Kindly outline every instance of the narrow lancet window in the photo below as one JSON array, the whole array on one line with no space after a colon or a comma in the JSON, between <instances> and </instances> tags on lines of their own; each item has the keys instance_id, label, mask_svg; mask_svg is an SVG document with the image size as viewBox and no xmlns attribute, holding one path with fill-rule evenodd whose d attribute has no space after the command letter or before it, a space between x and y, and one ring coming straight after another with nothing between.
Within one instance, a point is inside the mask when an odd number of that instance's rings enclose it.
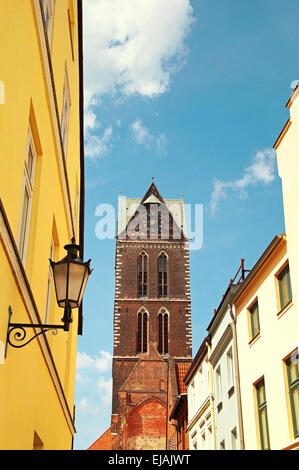
<instances>
[{"instance_id":1,"label":"narrow lancet window","mask_svg":"<svg viewBox=\"0 0 299 470\"><path fill-rule=\"evenodd\" d=\"M165 253L164 252L159 255L158 260L158 294L159 298L164 298L168 296L168 289L167 268L167 257Z\"/></svg>"},{"instance_id":2,"label":"narrow lancet window","mask_svg":"<svg viewBox=\"0 0 299 470\"><path fill-rule=\"evenodd\" d=\"M137 319L137 354L142 353L146 353L147 351L148 345L147 347L148 341L148 316L147 312L143 309L140 309L142 310L138 312Z\"/></svg>"},{"instance_id":3,"label":"narrow lancet window","mask_svg":"<svg viewBox=\"0 0 299 470\"><path fill-rule=\"evenodd\" d=\"M164 310L163 310L159 313L158 318L158 350L160 354L167 354L168 352L168 331L169 327L168 322L168 313Z\"/></svg>"},{"instance_id":4,"label":"narrow lancet window","mask_svg":"<svg viewBox=\"0 0 299 470\"><path fill-rule=\"evenodd\" d=\"M148 294L148 287L147 289L148 283L148 255L143 251L139 254L138 261L138 297L146 297Z\"/></svg>"}]
</instances>

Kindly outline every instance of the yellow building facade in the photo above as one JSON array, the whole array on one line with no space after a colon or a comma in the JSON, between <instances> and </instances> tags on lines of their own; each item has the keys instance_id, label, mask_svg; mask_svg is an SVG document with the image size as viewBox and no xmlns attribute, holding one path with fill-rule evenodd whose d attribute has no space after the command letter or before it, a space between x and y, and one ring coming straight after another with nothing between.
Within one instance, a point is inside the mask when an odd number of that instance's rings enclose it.
<instances>
[{"instance_id":1,"label":"yellow building facade","mask_svg":"<svg viewBox=\"0 0 299 470\"><path fill-rule=\"evenodd\" d=\"M65 256L64 246L74 237L81 246L81 257L83 257L83 239L84 179L83 146L82 35L82 2L78 0L0 0L0 157L1 161L0 184L0 412L1 419L0 449L71 449L75 431L74 418L74 392L77 336L82 326L82 311L75 310L69 332L58 330L58 335L42 334L24 347L17 349L7 344L8 308L12 310L11 322L31 324L60 324L63 311L57 306L49 258L57 261ZM27 332L26 341L40 329Z\"/></svg>"}]
</instances>

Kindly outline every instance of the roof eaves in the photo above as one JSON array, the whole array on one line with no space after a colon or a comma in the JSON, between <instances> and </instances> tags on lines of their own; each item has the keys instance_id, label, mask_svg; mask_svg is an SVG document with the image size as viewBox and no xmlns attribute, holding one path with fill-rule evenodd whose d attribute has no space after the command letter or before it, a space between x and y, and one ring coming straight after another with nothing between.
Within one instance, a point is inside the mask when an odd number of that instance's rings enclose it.
<instances>
[{"instance_id":1,"label":"roof eaves","mask_svg":"<svg viewBox=\"0 0 299 470\"><path fill-rule=\"evenodd\" d=\"M270 256L277 247L286 237L285 233L281 233L283 234L276 235L272 240L266 249L256 263L246 278L240 286L240 288L236 291L231 300L232 305L244 291L245 289L254 277L265 262Z\"/></svg>"}]
</instances>

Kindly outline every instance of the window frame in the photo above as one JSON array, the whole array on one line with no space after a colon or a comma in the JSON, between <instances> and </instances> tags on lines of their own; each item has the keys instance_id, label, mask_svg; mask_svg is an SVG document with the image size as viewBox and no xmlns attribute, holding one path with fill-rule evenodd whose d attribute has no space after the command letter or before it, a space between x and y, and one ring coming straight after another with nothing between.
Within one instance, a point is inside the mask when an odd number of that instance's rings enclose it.
<instances>
[{"instance_id":1,"label":"window frame","mask_svg":"<svg viewBox=\"0 0 299 470\"><path fill-rule=\"evenodd\" d=\"M149 314L147 310L143 307L142 307L138 310L137 315L137 332L136 353L139 354L144 354L148 353L148 347L149 343L148 339L149 331ZM145 325L146 327L146 332L145 329ZM141 321L138 320L141 319Z\"/></svg>"},{"instance_id":2,"label":"window frame","mask_svg":"<svg viewBox=\"0 0 299 470\"><path fill-rule=\"evenodd\" d=\"M30 127L29 126L26 148L26 154L24 168L22 191L21 203L19 217L19 222L17 242L20 256L24 266L25 265L27 253L29 235L32 204L34 189L34 183L37 158L37 154ZM32 157L31 171L29 172L28 165L29 155L33 156ZM25 194L27 194L27 203L25 209Z\"/></svg>"},{"instance_id":3,"label":"window frame","mask_svg":"<svg viewBox=\"0 0 299 470\"><path fill-rule=\"evenodd\" d=\"M299 395L299 364L298 360L294 364L296 372L296 379L292 380L290 369L290 362L292 362L292 357L294 354L298 354L298 349L297 349L292 353L284 360L284 364L286 373L288 398L288 403L289 403L292 426L293 435L294 439L299 438L299 418L296 417L295 406L292 392L296 389Z\"/></svg>"},{"instance_id":4,"label":"window frame","mask_svg":"<svg viewBox=\"0 0 299 470\"><path fill-rule=\"evenodd\" d=\"M250 333L250 341L251 341L259 335L261 330L260 327L259 309L259 305L258 298L256 298L251 304L248 308L249 325ZM255 329L255 319L254 317L256 311L256 317L257 329Z\"/></svg>"},{"instance_id":5,"label":"window frame","mask_svg":"<svg viewBox=\"0 0 299 470\"><path fill-rule=\"evenodd\" d=\"M259 439L261 450L271 450L270 438L268 418L267 405L266 393L265 380L263 376L254 384L255 398L257 415L257 419L259 435ZM265 417L266 428L268 447L266 447L265 442L264 430L263 426L262 417L263 412ZM263 386L264 392L264 401L260 401L260 396L261 392L258 390Z\"/></svg>"},{"instance_id":6,"label":"window frame","mask_svg":"<svg viewBox=\"0 0 299 470\"><path fill-rule=\"evenodd\" d=\"M293 297L292 290L292 286L290 272L289 261L287 260L275 275L277 288L278 307L279 313L291 302ZM283 279L287 276L286 284L284 288L283 284Z\"/></svg>"},{"instance_id":7,"label":"window frame","mask_svg":"<svg viewBox=\"0 0 299 470\"><path fill-rule=\"evenodd\" d=\"M231 346L227 352L226 355L227 368L228 386L228 390L229 390L233 387L235 382L234 379L234 362L233 347Z\"/></svg>"},{"instance_id":8,"label":"window frame","mask_svg":"<svg viewBox=\"0 0 299 470\"><path fill-rule=\"evenodd\" d=\"M164 299L169 298L169 265L168 256L166 252L165 251L161 251L158 255L157 259L158 277L157 281L158 293L158 298L160 299ZM160 270L160 259L165 258L165 269ZM161 282L160 279L160 272L161 274ZM161 287L161 295L160 292L160 285ZM161 267L164 268L164 266Z\"/></svg>"},{"instance_id":9,"label":"window frame","mask_svg":"<svg viewBox=\"0 0 299 470\"><path fill-rule=\"evenodd\" d=\"M51 267L49 267L48 277L47 290L46 300L45 319L45 324L49 323L50 314L51 300L52 283L53 275ZM54 253L55 247L53 238L51 239L50 252L50 258L53 262L54 260Z\"/></svg>"},{"instance_id":10,"label":"window frame","mask_svg":"<svg viewBox=\"0 0 299 470\"><path fill-rule=\"evenodd\" d=\"M137 297L140 298L148 298L148 289L149 285L148 281L149 275L148 277L149 269L149 258L148 254L145 250L141 250L138 255L137 262ZM141 259L141 272L140 269L140 257ZM145 267L145 258L146 260L146 270ZM140 277L140 272L141 274L141 280Z\"/></svg>"},{"instance_id":11,"label":"window frame","mask_svg":"<svg viewBox=\"0 0 299 470\"><path fill-rule=\"evenodd\" d=\"M167 309L163 307L159 310L157 317L158 325L158 351L160 355L163 355L168 354L169 350L169 313Z\"/></svg>"},{"instance_id":12,"label":"window frame","mask_svg":"<svg viewBox=\"0 0 299 470\"><path fill-rule=\"evenodd\" d=\"M237 427L234 427L231 431L231 446L232 450L237 450L238 442L238 438Z\"/></svg>"},{"instance_id":13,"label":"window frame","mask_svg":"<svg viewBox=\"0 0 299 470\"><path fill-rule=\"evenodd\" d=\"M222 379L221 370L221 366L220 363L215 371L216 390L217 406L218 407L221 402L222 404Z\"/></svg>"},{"instance_id":14,"label":"window frame","mask_svg":"<svg viewBox=\"0 0 299 470\"><path fill-rule=\"evenodd\" d=\"M62 145L64 152L64 157L67 161L67 153L69 137L70 120L71 102L69 82L68 77L68 73L65 65L65 72L63 89L62 102L62 106L60 120L60 126Z\"/></svg>"},{"instance_id":15,"label":"window frame","mask_svg":"<svg viewBox=\"0 0 299 470\"><path fill-rule=\"evenodd\" d=\"M43 15L47 38L48 40L50 50L51 48L52 37L53 31L54 10L55 8L55 0L42 0L42 13ZM48 12L48 17L47 15Z\"/></svg>"}]
</instances>

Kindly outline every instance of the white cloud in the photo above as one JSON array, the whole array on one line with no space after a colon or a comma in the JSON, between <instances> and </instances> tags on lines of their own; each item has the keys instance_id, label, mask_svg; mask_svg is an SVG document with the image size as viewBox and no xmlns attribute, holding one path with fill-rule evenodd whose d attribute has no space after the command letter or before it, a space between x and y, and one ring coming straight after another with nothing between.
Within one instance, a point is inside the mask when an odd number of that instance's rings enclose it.
<instances>
[{"instance_id":1,"label":"white cloud","mask_svg":"<svg viewBox=\"0 0 299 470\"><path fill-rule=\"evenodd\" d=\"M108 370L111 366L112 357L110 353L105 351L100 351L99 355L94 357L89 356L89 355L84 352L78 352L77 355L77 370L82 369L95 369L101 372Z\"/></svg>"},{"instance_id":2,"label":"white cloud","mask_svg":"<svg viewBox=\"0 0 299 470\"><path fill-rule=\"evenodd\" d=\"M141 121L139 118L135 120L131 126L131 130L133 138L136 143L145 147L148 148L150 147L154 139L149 130Z\"/></svg>"},{"instance_id":3,"label":"white cloud","mask_svg":"<svg viewBox=\"0 0 299 470\"><path fill-rule=\"evenodd\" d=\"M100 396L103 403L104 404L109 405L111 404L112 396L112 378L106 380L102 377L98 380L97 385L97 390Z\"/></svg>"},{"instance_id":4,"label":"white cloud","mask_svg":"<svg viewBox=\"0 0 299 470\"><path fill-rule=\"evenodd\" d=\"M84 129L87 133L89 128L91 130L95 128L96 118L96 114L91 110L93 109L88 109L85 111L84 118Z\"/></svg>"},{"instance_id":5,"label":"white cloud","mask_svg":"<svg viewBox=\"0 0 299 470\"><path fill-rule=\"evenodd\" d=\"M100 351L97 355L91 356L84 352L77 352L76 383L77 393L80 398L77 405L76 405L81 413L86 414L98 415L111 406L112 392L112 379L111 375L112 355L106 351Z\"/></svg>"},{"instance_id":6,"label":"white cloud","mask_svg":"<svg viewBox=\"0 0 299 470\"><path fill-rule=\"evenodd\" d=\"M292 89L295 89L297 86L299 82L299 80L293 80L290 85L291 90Z\"/></svg>"},{"instance_id":7,"label":"white cloud","mask_svg":"<svg viewBox=\"0 0 299 470\"><path fill-rule=\"evenodd\" d=\"M139 95L150 97L154 97L163 93L169 89L171 75L183 64L187 51L185 40L193 20L193 10L189 0L84 0L84 44L85 76L86 96L88 103L93 95L102 95L106 93L119 93L124 96Z\"/></svg>"},{"instance_id":8,"label":"white cloud","mask_svg":"<svg viewBox=\"0 0 299 470\"><path fill-rule=\"evenodd\" d=\"M103 132L102 136L96 135L92 133L87 129L85 133L85 156L92 159L100 157L106 155L111 148L112 144L111 143L113 135L113 130L112 126L108 126Z\"/></svg>"},{"instance_id":9,"label":"white cloud","mask_svg":"<svg viewBox=\"0 0 299 470\"><path fill-rule=\"evenodd\" d=\"M228 190L236 192L239 197L243 198L247 197L246 190L248 186L259 184L263 184L268 185L273 182L275 178L276 160L276 151L270 148L268 148L259 151L254 155L252 164L249 167L245 168L243 176L239 179L231 181L222 181L216 178L214 179L213 190L209 206L210 213L213 215L218 211L220 201L227 198Z\"/></svg>"},{"instance_id":10,"label":"white cloud","mask_svg":"<svg viewBox=\"0 0 299 470\"><path fill-rule=\"evenodd\" d=\"M156 142L157 149L160 154L166 154L167 138L165 134L163 133L162 133L157 137Z\"/></svg>"},{"instance_id":11,"label":"white cloud","mask_svg":"<svg viewBox=\"0 0 299 470\"><path fill-rule=\"evenodd\" d=\"M164 133L154 136L146 126L142 122L138 117L130 127L133 139L137 145L141 145L148 149L155 145L158 152L161 154L166 152L167 139Z\"/></svg>"},{"instance_id":12,"label":"white cloud","mask_svg":"<svg viewBox=\"0 0 299 470\"><path fill-rule=\"evenodd\" d=\"M84 92L85 146L85 155L90 158L98 158L108 153L111 148L112 128L107 128L103 136L99 137L95 132L96 122L96 115L94 111L104 95L108 95L123 99L132 96L140 96L150 98L154 98L168 91L170 87L171 76L183 65L188 52L185 41L194 20L193 9L189 0L84 0L84 78L85 88ZM160 146L165 143L160 134Z\"/></svg>"}]
</instances>

